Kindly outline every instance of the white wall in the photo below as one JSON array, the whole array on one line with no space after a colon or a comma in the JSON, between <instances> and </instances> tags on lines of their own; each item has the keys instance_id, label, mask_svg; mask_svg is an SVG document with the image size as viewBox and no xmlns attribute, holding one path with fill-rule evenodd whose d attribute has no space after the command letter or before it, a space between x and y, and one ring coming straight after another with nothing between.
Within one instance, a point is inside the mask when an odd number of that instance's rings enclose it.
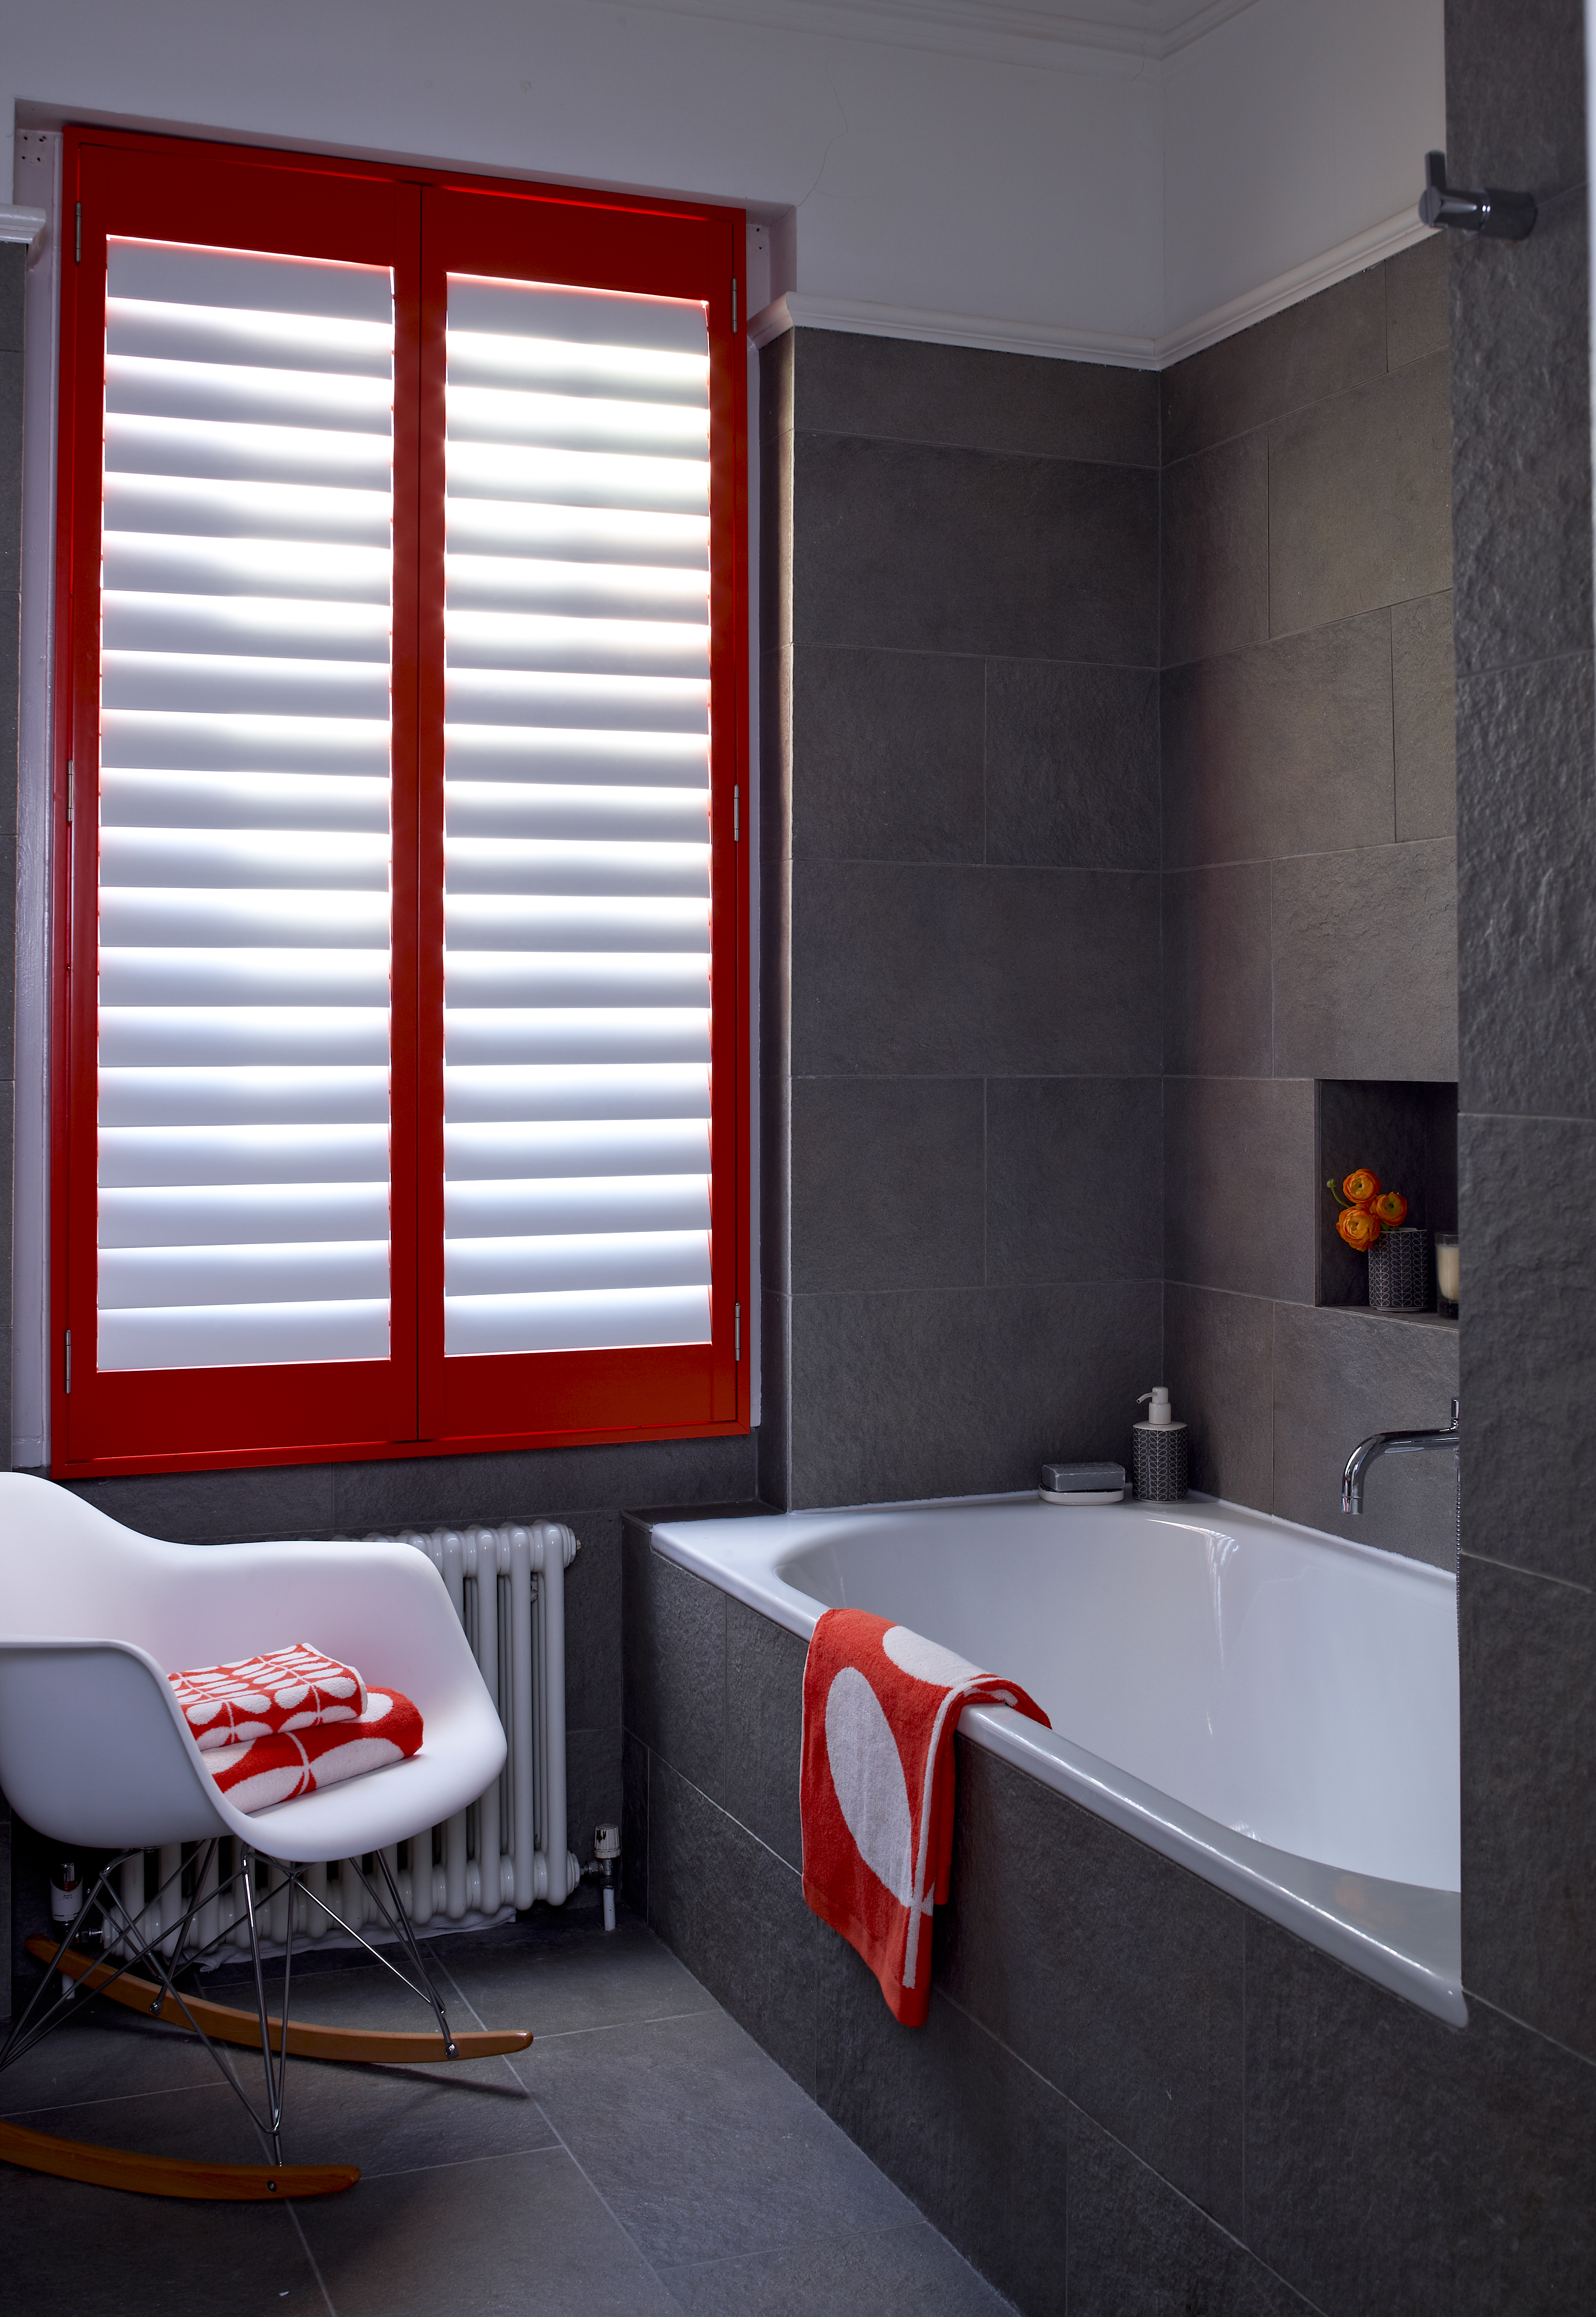
<instances>
[{"instance_id":1,"label":"white wall","mask_svg":"<svg viewBox=\"0 0 1596 2317\"><path fill-rule=\"evenodd\" d=\"M1445 145L1443 0L1256 0L1256 4L1168 61L1165 73L1165 334L1169 334L1407 212L1410 219L1423 185L1423 155Z\"/></svg>"},{"instance_id":2,"label":"white wall","mask_svg":"<svg viewBox=\"0 0 1596 2317\"><path fill-rule=\"evenodd\" d=\"M923 334L1151 361L1172 327L1339 246L1416 199L1426 141L1440 141L1441 0L1253 0L1217 31L1167 59L1111 49L985 35L931 21L859 15L870 38L803 28L806 12L785 0L708 0L714 16L615 0L55 0L12 10L0 58L0 123L94 118L720 198L796 219L795 288L818 303L807 318L866 327L880 308ZM813 12L819 26L836 24L837 6Z\"/></svg>"}]
</instances>

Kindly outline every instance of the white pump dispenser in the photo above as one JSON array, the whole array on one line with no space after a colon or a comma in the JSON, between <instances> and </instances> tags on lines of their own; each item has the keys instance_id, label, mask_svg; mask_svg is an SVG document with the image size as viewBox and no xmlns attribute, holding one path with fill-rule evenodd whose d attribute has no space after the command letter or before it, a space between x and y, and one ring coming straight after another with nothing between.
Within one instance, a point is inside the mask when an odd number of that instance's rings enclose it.
<instances>
[{"instance_id":1,"label":"white pump dispenser","mask_svg":"<svg viewBox=\"0 0 1596 2317\"><path fill-rule=\"evenodd\" d=\"M1168 1427L1173 1423L1172 1410L1170 1393L1166 1386L1160 1385L1139 1396L1138 1402L1150 1402L1146 1423L1155 1427Z\"/></svg>"}]
</instances>

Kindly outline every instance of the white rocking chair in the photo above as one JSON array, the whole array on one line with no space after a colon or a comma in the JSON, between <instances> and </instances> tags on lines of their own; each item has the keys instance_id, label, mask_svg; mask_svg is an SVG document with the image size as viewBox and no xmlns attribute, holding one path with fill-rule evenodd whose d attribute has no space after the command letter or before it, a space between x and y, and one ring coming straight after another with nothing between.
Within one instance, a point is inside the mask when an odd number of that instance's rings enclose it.
<instances>
[{"instance_id":1,"label":"white rocking chair","mask_svg":"<svg viewBox=\"0 0 1596 2317\"><path fill-rule=\"evenodd\" d=\"M77 1986L198 2034L272 2145L271 2165L222 2165L125 2153L0 2124L0 2157L34 2170L175 2197L268 2199L337 2193L360 2178L354 2166L290 2167L281 2161L284 2073L290 2054L384 2062L477 2057L527 2048L528 2031L452 2035L383 1851L467 1808L501 1772L506 1740L440 1576L424 1556L401 1544L276 1543L212 1548L166 1543L136 1534L60 1487L24 1475L0 1472L0 1786L21 1818L70 1853L112 1852L61 1942L27 1942L49 1972L0 2047L3 2071L63 2019ZM424 1716L424 1743L415 1757L250 1816L233 1808L210 1778L166 1677L181 1668L235 1660L302 1640L411 1696ZM301 1894L432 2006L437 2031L397 2035L314 2027L288 2018L296 1908ZM229 1890L248 1928L256 2002L245 2012L180 1990L175 1973L234 1935L230 1926L203 1948L187 1947L201 1903ZM305 1865L374 1856L370 1890L409 1968L400 1969L303 1883ZM196 1845L161 1892L160 1930L149 1938L120 1894L120 1870L147 1849ZM257 1860L288 1900L281 2013L268 2013L257 1913ZM256 2112L218 2044L259 2048L266 2082L264 2112Z\"/></svg>"}]
</instances>

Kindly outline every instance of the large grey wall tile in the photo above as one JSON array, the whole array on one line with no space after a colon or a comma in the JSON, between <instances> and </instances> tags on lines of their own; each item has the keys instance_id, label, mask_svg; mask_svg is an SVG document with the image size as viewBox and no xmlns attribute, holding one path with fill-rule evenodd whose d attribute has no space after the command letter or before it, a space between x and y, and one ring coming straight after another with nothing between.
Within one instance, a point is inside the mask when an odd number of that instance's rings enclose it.
<instances>
[{"instance_id":1,"label":"large grey wall tile","mask_svg":"<svg viewBox=\"0 0 1596 2317\"><path fill-rule=\"evenodd\" d=\"M643 1526L629 1520L623 1535L623 1608L624 1720L626 1730L717 1802L724 1791L726 1614L728 1596L654 1551Z\"/></svg>"},{"instance_id":2,"label":"large grey wall tile","mask_svg":"<svg viewBox=\"0 0 1596 2317\"><path fill-rule=\"evenodd\" d=\"M307 1464L221 1472L132 1476L65 1483L76 1495L138 1533L181 1543L200 1543L327 1536L339 1527L354 1528L335 1520L333 1466Z\"/></svg>"},{"instance_id":3,"label":"large grey wall tile","mask_svg":"<svg viewBox=\"0 0 1596 2317\"><path fill-rule=\"evenodd\" d=\"M792 1867L801 1871L803 1862L799 1801L803 1682L807 1647L802 1640L742 1603L728 1599L727 1612L726 1706L726 1804L729 1812Z\"/></svg>"},{"instance_id":4,"label":"large grey wall tile","mask_svg":"<svg viewBox=\"0 0 1596 2317\"><path fill-rule=\"evenodd\" d=\"M1592 663L1587 640L1579 652L1529 666L1462 678L1459 684L1458 828L1459 899L1463 930L1459 996L1463 1048L1460 1094L1466 1107L1589 1116L1596 1107L1596 803L1592 782Z\"/></svg>"},{"instance_id":5,"label":"large grey wall tile","mask_svg":"<svg viewBox=\"0 0 1596 2317\"><path fill-rule=\"evenodd\" d=\"M1279 861L1273 869L1274 1011L1275 1067L1283 1076L1349 1078L1454 1079L1458 1074L1456 847L1446 840Z\"/></svg>"},{"instance_id":6,"label":"large grey wall tile","mask_svg":"<svg viewBox=\"0 0 1596 2317\"><path fill-rule=\"evenodd\" d=\"M1448 231L1437 230L1386 261L1380 270L1384 276L1386 304L1386 348L1387 366L1393 371L1430 354L1447 350L1449 343Z\"/></svg>"},{"instance_id":7,"label":"large grey wall tile","mask_svg":"<svg viewBox=\"0 0 1596 2317\"><path fill-rule=\"evenodd\" d=\"M620 1727L623 1684L621 1659L621 1517L617 1512L571 1514L567 1524L578 1538L579 1552L566 1573L566 1717L571 1728Z\"/></svg>"},{"instance_id":8,"label":"large grey wall tile","mask_svg":"<svg viewBox=\"0 0 1596 2317\"><path fill-rule=\"evenodd\" d=\"M1158 459L1158 381L1154 374L1108 366L807 328L796 333L796 425L805 431L869 436L1129 465L1156 466Z\"/></svg>"},{"instance_id":9,"label":"large grey wall tile","mask_svg":"<svg viewBox=\"0 0 1596 2317\"><path fill-rule=\"evenodd\" d=\"M643 1741L623 1729L621 1743L622 1794L620 1883L622 1902L632 1913L647 1918L648 1750Z\"/></svg>"},{"instance_id":10,"label":"large grey wall tile","mask_svg":"<svg viewBox=\"0 0 1596 2317\"><path fill-rule=\"evenodd\" d=\"M1262 860L1175 872L1164 881L1163 952L1165 1069L1175 1075L1268 1077L1273 1067L1271 863Z\"/></svg>"},{"instance_id":11,"label":"large grey wall tile","mask_svg":"<svg viewBox=\"0 0 1596 2317\"><path fill-rule=\"evenodd\" d=\"M820 1941L816 2094L824 2108L976 2266L1030 2317L1065 2317L1068 2103L959 2009L933 1992L930 2020L922 2029L903 2028L887 2013L875 1978L849 1946L823 1928Z\"/></svg>"},{"instance_id":12,"label":"large grey wall tile","mask_svg":"<svg viewBox=\"0 0 1596 2317\"><path fill-rule=\"evenodd\" d=\"M1590 427L1586 208L1583 189L1542 205L1533 235L1513 247L1519 264L1481 264L1485 247L1459 252L1458 295L1467 318L1458 336L1455 442L1459 669L1478 669L1590 647L1592 615Z\"/></svg>"},{"instance_id":13,"label":"large grey wall tile","mask_svg":"<svg viewBox=\"0 0 1596 2317\"><path fill-rule=\"evenodd\" d=\"M1464 1116L1459 1119L1460 1230L1463 1370L1469 1445L1466 1451L1465 1537L1471 1551L1586 1586L1596 1586L1596 1543L1591 1509L1596 1489L1596 1432L1590 1417L1596 1383L1596 1125L1585 1120Z\"/></svg>"},{"instance_id":14,"label":"large grey wall tile","mask_svg":"<svg viewBox=\"0 0 1596 2317\"><path fill-rule=\"evenodd\" d=\"M714 1997L811 2097L816 2091L816 1950L821 1928L803 1900L800 1875L687 1780L652 1755L649 1765L648 1922Z\"/></svg>"},{"instance_id":15,"label":"large grey wall tile","mask_svg":"<svg viewBox=\"0 0 1596 2317\"><path fill-rule=\"evenodd\" d=\"M1052 1281L1156 1278L1162 1271L1162 1084L1156 1078L994 1078L986 1083L986 1277L994 1284Z\"/></svg>"},{"instance_id":16,"label":"large grey wall tile","mask_svg":"<svg viewBox=\"0 0 1596 2317\"><path fill-rule=\"evenodd\" d=\"M595 1829L601 1824L623 1824L624 1782L622 1731L618 1723L603 1730L568 1726L566 1735L567 1847L585 1864L594 1856Z\"/></svg>"},{"instance_id":17,"label":"large grey wall tile","mask_svg":"<svg viewBox=\"0 0 1596 2317\"><path fill-rule=\"evenodd\" d=\"M1386 308L1383 270L1377 266L1342 281L1172 366L1161 377L1164 459L1172 461L1244 433L1298 407L1383 376L1386 367Z\"/></svg>"},{"instance_id":18,"label":"large grey wall tile","mask_svg":"<svg viewBox=\"0 0 1596 2317\"><path fill-rule=\"evenodd\" d=\"M1160 1289L1153 1283L1000 1288L958 1293L804 1297L795 1302L792 1503L812 1507L1034 1487L1040 1462L1058 1456L1128 1460L1136 1396L1152 1386L1160 1354Z\"/></svg>"},{"instance_id":19,"label":"large grey wall tile","mask_svg":"<svg viewBox=\"0 0 1596 2317\"><path fill-rule=\"evenodd\" d=\"M762 866L790 858L792 845L792 647L762 650L759 665L760 824L759 841ZM761 935L768 943L770 929L762 924Z\"/></svg>"},{"instance_id":20,"label":"large grey wall tile","mask_svg":"<svg viewBox=\"0 0 1596 2317\"><path fill-rule=\"evenodd\" d=\"M1266 442L1254 434L1181 461L1164 470L1161 532L1162 657L1165 666L1263 640L1269 634L1269 463Z\"/></svg>"},{"instance_id":21,"label":"large grey wall tile","mask_svg":"<svg viewBox=\"0 0 1596 2317\"><path fill-rule=\"evenodd\" d=\"M982 1082L976 1078L799 1078L791 1082L791 1260L793 1292L980 1284L984 1275L984 1108Z\"/></svg>"},{"instance_id":22,"label":"large grey wall tile","mask_svg":"<svg viewBox=\"0 0 1596 2317\"><path fill-rule=\"evenodd\" d=\"M1322 2310L1361 2317L1502 2317L1502 2312L1573 2313L1583 2306L1596 2263L1596 2070L1478 2004L1466 2031L1447 2027L1254 1914L1247 1927L1248 2237L1255 2251Z\"/></svg>"},{"instance_id":23,"label":"large grey wall tile","mask_svg":"<svg viewBox=\"0 0 1596 2317\"><path fill-rule=\"evenodd\" d=\"M1360 1440L1378 1430L1446 1427L1458 1386L1458 1331L1440 1323L1407 1320L1349 1309L1301 1308L1281 1303L1274 1309L1274 1513L1282 1517L1451 1570L1456 1556L1456 1466L1450 1453L1381 1459L1366 1477L1363 1514L1354 1517L1341 1511L1342 1476L1346 1459Z\"/></svg>"},{"instance_id":24,"label":"large grey wall tile","mask_svg":"<svg viewBox=\"0 0 1596 2317\"><path fill-rule=\"evenodd\" d=\"M1437 353L1369 387L1283 420L1271 431L1270 460L1270 632L1289 632L1447 587L1452 582L1448 356Z\"/></svg>"},{"instance_id":25,"label":"large grey wall tile","mask_svg":"<svg viewBox=\"0 0 1596 2317\"><path fill-rule=\"evenodd\" d=\"M1399 841L1453 836L1457 822L1456 687L1452 626L1452 597L1449 592L1395 605L1392 612L1392 675L1395 784L1395 835Z\"/></svg>"},{"instance_id":26,"label":"large grey wall tile","mask_svg":"<svg viewBox=\"0 0 1596 2317\"><path fill-rule=\"evenodd\" d=\"M1164 1381L1170 1387L1175 1416L1188 1424L1190 1485L1199 1490L1268 1512L1273 1504L1272 1429L1272 1306L1263 1299L1170 1284L1164 1290Z\"/></svg>"},{"instance_id":27,"label":"large grey wall tile","mask_svg":"<svg viewBox=\"0 0 1596 2317\"><path fill-rule=\"evenodd\" d=\"M791 710L794 774L791 843L794 857L976 862L983 858L983 665L976 658L799 646L795 652Z\"/></svg>"},{"instance_id":28,"label":"large grey wall tile","mask_svg":"<svg viewBox=\"0 0 1596 2317\"><path fill-rule=\"evenodd\" d=\"M1195 2311L1206 2317L1314 2317L1306 2304L1237 2241L1118 2141L1075 2110L1068 2122L1069 2226L1066 2285L1069 2317L1126 2317L1132 2311L1148 2317L1183 2317Z\"/></svg>"},{"instance_id":29,"label":"large grey wall tile","mask_svg":"<svg viewBox=\"0 0 1596 2317\"><path fill-rule=\"evenodd\" d=\"M796 639L801 642L1153 665L1156 653L1156 541L1158 484L1155 471L801 433L795 440L794 598Z\"/></svg>"},{"instance_id":30,"label":"large grey wall tile","mask_svg":"<svg viewBox=\"0 0 1596 2317\"><path fill-rule=\"evenodd\" d=\"M1156 870L1159 863L1159 680L1154 670L995 658L986 663L985 720L986 858L994 862L1134 871Z\"/></svg>"},{"instance_id":31,"label":"large grey wall tile","mask_svg":"<svg viewBox=\"0 0 1596 2317\"><path fill-rule=\"evenodd\" d=\"M1461 1566L1459 1639L1466 1712L1462 1731L1463 1934L1466 1984L1507 2011L1596 2062L1596 1986L1590 1966L1596 1919L1596 1602L1590 1590L1505 1569L1488 1557L1494 1541L1468 1504L1465 1514L1471 1547Z\"/></svg>"},{"instance_id":32,"label":"large grey wall tile","mask_svg":"<svg viewBox=\"0 0 1596 2317\"><path fill-rule=\"evenodd\" d=\"M784 1511L789 1506L789 1452L790 1297L766 1290L761 1301L761 1419L755 1436L757 1450L757 1494L762 1501Z\"/></svg>"},{"instance_id":33,"label":"large grey wall tile","mask_svg":"<svg viewBox=\"0 0 1596 2317\"><path fill-rule=\"evenodd\" d=\"M1314 1286L1314 1098L1311 1080L1168 1078L1165 1085L1165 1277L1184 1284L1310 1302Z\"/></svg>"},{"instance_id":34,"label":"large grey wall tile","mask_svg":"<svg viewBox=\"0 0 1596 2317\"><path fill-rule=\"evenodd\" d=\"M384 1461L326 1467L331 1475L334 1532L343 1534L532 1517L560 1517L581 1507L614 1508L649 1503L727 1503L745 1500L754 1494L755 1442L750 1435L713 1438ZM205 1474L206 1481L245 1477Z\"/></svg>"},{"instance_id":35,"label":"large grey wall tile","mask_svg":"<svg viewBox=\"0 0 1596 2317\"><path fill-rule=\"evenodd\" d=\"M1508 17L1490 0L1448 0L1446 44L1449 173L1453 183L1472 185L1485 182L1535 190L1542 195L1583 183L1587 157L1579 12L1570 0L1520 0ZM1455 250L1462 237L1447 235Z\"/></svg>"},{"instance_id":36,"label":"large grey wall tile","mask_svg":"<svg viewBox=\"0 0 1596 2317\"><path fill-rule=\"evenodd\" d=\"M958 1740L958 1808L950 1910L938 1919L938 1984L971 2017L1188 2196L1235 2229L1242 2228L1243 1910L1213 1887L982 1748ZM1069 1733L1068 1699L1049 1700L1057 1727Z\"/></svg>"},{"instance_id":37,"label":"large grey wall tile","mask_svg":"<svg viewBox=\"0 0 1596 2317\"><path fill-rule=\"evenodd\" d=\"M1158 1068L1157 879L1096 872L1015 868L974 870L858 863L798 864L794 868L792 1069L798 1075L1140 1074Z\"/></svg>"},{"instance_id":38,"label":"large grey wall tile","mask_svg":"<svg viewBox=\"0 0 1596 2317\"><path fill-rule=\"evenodd\" d=\"M796 334L789 329L761 349L759 355L759 423L762 445L775 442L783 434L790 434L793 426L794 362Z\"/></svg>"},{"instance_id":39,"label":"large grey wall tile","mask_svg":"<svg viewBox=\"0 0 1596 2317\"><path fill-rule=\"evenodd\" d=\"M1166 867L1388 844L1394 838L1391 614L1383 610L1169 672L1164 681L1164 863Z\"/></svg>"}]
</instances>

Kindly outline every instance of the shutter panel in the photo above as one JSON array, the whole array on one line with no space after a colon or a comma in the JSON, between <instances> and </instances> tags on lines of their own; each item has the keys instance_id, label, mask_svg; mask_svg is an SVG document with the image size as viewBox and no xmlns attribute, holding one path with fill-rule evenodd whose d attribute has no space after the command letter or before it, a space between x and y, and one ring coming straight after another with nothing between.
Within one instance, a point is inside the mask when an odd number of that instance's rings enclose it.
<instances>
[{"instance_id":1,"label":"shutter panel","mask_svg":"<svg viewBox=\"0 0 1596 2317\"><path fill-rule=\"evenodd\" d=\"M98 1368L120 1371L387 1359L388 1353L391 565L394 319L388 270L113 237L109 246L103 484L100 855Z\"/></svg>"},{"instance_id":2,"label":"shutter panel","mask_svg":"<svg viewBox=\"0 0 1596 2317\"><path fill-rule=\"evenodd\" d=\"M709 1343L709 340L701 302L451 275L448 284L444 984L445 1356Z\"/></svg>"}]
</instances>

